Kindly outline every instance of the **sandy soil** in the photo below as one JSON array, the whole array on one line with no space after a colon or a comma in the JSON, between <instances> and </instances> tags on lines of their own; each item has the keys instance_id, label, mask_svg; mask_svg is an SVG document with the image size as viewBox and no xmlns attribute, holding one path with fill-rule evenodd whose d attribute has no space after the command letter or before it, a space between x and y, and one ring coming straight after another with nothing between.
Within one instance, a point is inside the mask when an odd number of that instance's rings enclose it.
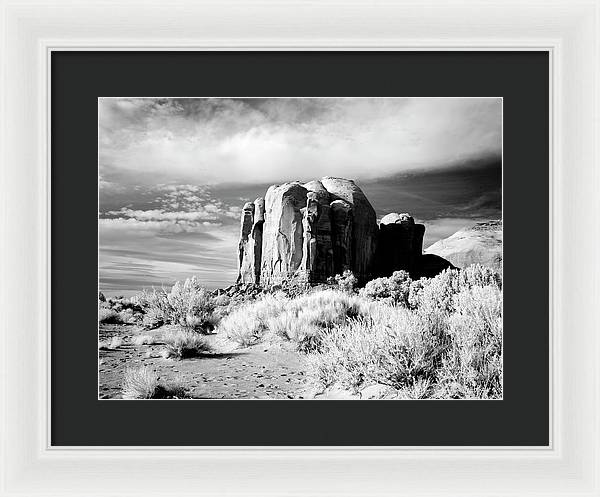
<instances>
[{"instance_id":1,"label":"sandy soil","mask_svg":"<svg viewBox=\"0 0 600 497\"><path fill-rule=\"evenodd\" d=\"M149 331L133 325L100 325L100 340L108 340L116 335L122 339L122 344L113 350L99 350L99 399L121 399L121 387L125 370L129 367L145 365L156 371L161 382L180 381L188 390L188 397L198 399L301 399L308 396L305 375L306 368L304 357L283 344L257 345L243 349L235 349L231 343L225 341L218 335L210 335L206 338L214 351L201 357L181 360L165 359L160 355L164 347L161 342L165 327ZM149 345L135 345L131 340L138 335L150 335L156 343Z\"/></svg>"}]
</instances>

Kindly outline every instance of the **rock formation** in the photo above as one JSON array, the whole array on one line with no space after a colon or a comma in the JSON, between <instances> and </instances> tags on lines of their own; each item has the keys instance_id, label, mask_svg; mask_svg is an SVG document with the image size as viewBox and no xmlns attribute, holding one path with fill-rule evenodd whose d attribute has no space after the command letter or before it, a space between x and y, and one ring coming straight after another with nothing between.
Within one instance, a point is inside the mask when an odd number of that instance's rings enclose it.
<instances>
[{"instance_id":1,"label":"rock formation","mask_svg":"<svg viewBox=\"0 0 600 497\"><path fill-rule=\"evenodd\" d=\"M416 223L410 214L391 213L383 217L378 225L374 209L362 191L352 180L330 177L304 183L294 182L269 187L265 197L245 204L242 212L239 248L239 273L237 283L268 286L277 285L293 279L311 283L325 282L329 278L350 269L361 283L377 276L388 276L398 270L406 270L415 278L434 275L453 264L434 252L423 255L422 247L425 226Z\"/></svg>"},{"instance_id":2,"label":"rock formation","mask_svg":"<svg viewBox=\"0 0 600 497\"><path fill-rule=\"evenodd\" d=\"M256 283L272 285L294 278L314 283L326 281L329 277L349 269L360 279L365 280L373 276L378 232L375 211L364 194L353 181L341 178L327 177L304 184L295 182L271 186L267 191L263 205L258 198L255 203L246 203L242 213L239 252L239 268L238 283Z\"/></svg>"},{"instance_id":3,"label":"rock formation","mask_svg":"<svg viewBox=\"0 0 600 497\"><path fill-rule=\"evenodd\" d=\"M425 226L421 224L415 224L413 217L406 213L400 214L391 212L382 218L379 225L379 235L377 255L378 269L379 274L386 275L398 270L406 270L414 277L418 271L417 265L422 255L422 248Z\"/></svg>"},{"instance_id":4,"label":"rock formation","mask_svg":"<svg viewBox=\"0 0 600 497\"><path fill-rule=\"evenodd\" d=\"M502 220L475 224L474 226L462 229L445 239L438 241L426 249L424 253L435 255L449 261L456 267L463 268L469 265L478 263L489 267L498 271L502 271L502 243L503 237Z\"/></svg>"}]
</instances>

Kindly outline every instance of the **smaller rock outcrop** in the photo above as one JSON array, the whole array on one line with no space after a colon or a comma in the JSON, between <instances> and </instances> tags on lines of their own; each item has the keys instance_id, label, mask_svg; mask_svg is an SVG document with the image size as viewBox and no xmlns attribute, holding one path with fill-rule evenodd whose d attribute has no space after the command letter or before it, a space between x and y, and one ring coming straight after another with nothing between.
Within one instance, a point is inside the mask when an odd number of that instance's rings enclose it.
<instances>
[{"instance_id":1,"label":"smaller rock outcrop","mask_svg":"<svg viewBox=\"0 0 600 497\"><path fill-rule=\"evenodd\" d=\"M424 224L416 224L413 217L406 213L390 213L382 218L379 225L379 234L377 254L378 272L382 275L389 275L398 270L408 271L413 276L418 276L418 263L422 253L422 247L425 228Z\"/></svg>"},{"instance_id":2,"label":"smaller rock outcrop","mask_svg":"<svg viewBox=\"0 0 600 497\"><path fill-rule=\"evenodd\" d=\"M473 264L480 264L502 272L502 244L503 240L502 219L478 224L460 230L449 237L435 243L426 249L424 253L436 255L449 261L458 268L463 268Z\"/></svg>"}]
</instances>

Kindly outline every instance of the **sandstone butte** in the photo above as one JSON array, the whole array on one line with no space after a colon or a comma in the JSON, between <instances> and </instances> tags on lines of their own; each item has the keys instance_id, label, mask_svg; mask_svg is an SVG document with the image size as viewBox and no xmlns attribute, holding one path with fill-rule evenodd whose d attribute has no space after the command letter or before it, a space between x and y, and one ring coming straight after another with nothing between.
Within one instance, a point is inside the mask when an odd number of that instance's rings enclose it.
<instances>
[{"instance_id":1,"label":"sandstone butte","mask_svg":"<svg viewBox=\"0 0 600 497\"><path fill-rule=\"evenodd\" d=\"M416 223L410 214L391 213L383 217L378 224L375 211L364 193L351 179L325 177L308 183L292 182L270 186L264 197L245 204L242 211L238 266L239 270L237 283L249 283L271 286L293 279L314 283L326 282L329 277L351 270L361 282L380 276L387 276L400 269L408 271L412 277L433 276L448 267L453 267L452 258L445 258L433 252L423 254L424 225Z\"/></svg>"}]
</instances>

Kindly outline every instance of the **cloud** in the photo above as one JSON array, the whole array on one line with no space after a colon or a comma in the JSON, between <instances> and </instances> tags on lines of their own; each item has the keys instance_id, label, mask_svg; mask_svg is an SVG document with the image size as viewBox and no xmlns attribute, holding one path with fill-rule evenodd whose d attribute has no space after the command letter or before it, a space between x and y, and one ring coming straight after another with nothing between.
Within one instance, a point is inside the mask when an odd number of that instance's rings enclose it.
<instances>
[{"instance_id":1,"label":"cloud","mask_svg":"<svg viewBox=\"0 0 600 497\"><path fill-rule=\"evenodd\" d=\"M99 102L100 124L100 171L104 181L115 181L119 184L153 182L166 178L201 185L214 185L230 182L256 184L334 175L365 179L372 179L405 171L453 166L487 157L501 157L501 99L469 98L412 98L259 99L117 99L101 98Z\"/></svg>"},{"instance_id":2,"label":"cloud","mask_svg":"<svg viewBox=\"0 0 600 497\"><path fill-rule=\"evenodd\" d=\"M139 221L170 221L174 222L181 221L192 223L207 220L216 220L220 210L210 203L208 206L204 206L202 210L192 212L180 211L168 212L161 209L145 210L135 210L128 208L123 208L117 211L109 211L105 214L115 216L122 216L135 219Z\"/></svg>"}]
</instances>

